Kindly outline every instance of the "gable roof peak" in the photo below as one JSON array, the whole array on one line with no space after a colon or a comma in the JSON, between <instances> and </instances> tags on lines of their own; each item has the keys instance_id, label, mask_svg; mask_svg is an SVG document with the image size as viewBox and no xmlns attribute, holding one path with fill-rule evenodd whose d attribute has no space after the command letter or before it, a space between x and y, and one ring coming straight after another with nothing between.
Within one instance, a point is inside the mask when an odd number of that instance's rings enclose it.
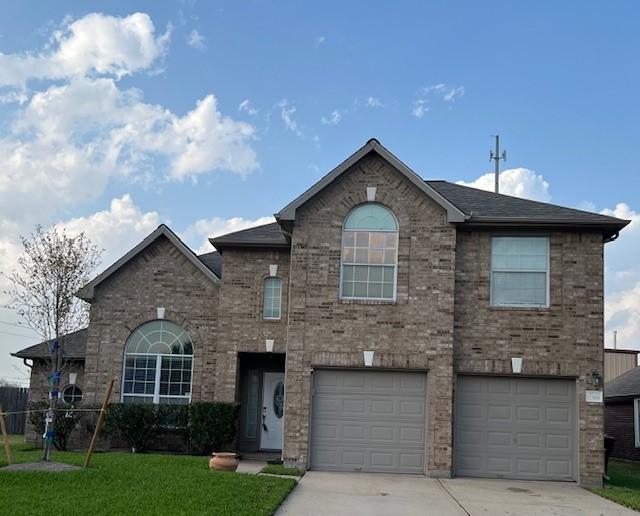
<instances>
[{"instance_id":1,"label":"gable roof peak","mask_svg":"<svg viewBox=\"0 0 640 516\"><path fill-rule=\"evenodd\" d=\"M151 233L136 246L79 290L76 296L88 302L93 301L94 297L95 288L129 262L153 243L161 236L165 237L208 279L216 284L220 279L211 269L207 267L187 245L166 225L162 223Z\"/></svg>"},{"instance_id":2,"label":"gable roof peak","mask_svg":"<svg viewBox=\"0 0 640 516\"><path fill-rule=\"evenodd\" d=\"M370 138L367 143L317 182L306 191L274 215L278 222L295 221L296 209L322 190L348 169L371 152L375 152L403 175L420 190L446 210L448 222L464 222L468 216L434 189L417 174L388 150L376 138Z\"/></svg>"}]
</instances>

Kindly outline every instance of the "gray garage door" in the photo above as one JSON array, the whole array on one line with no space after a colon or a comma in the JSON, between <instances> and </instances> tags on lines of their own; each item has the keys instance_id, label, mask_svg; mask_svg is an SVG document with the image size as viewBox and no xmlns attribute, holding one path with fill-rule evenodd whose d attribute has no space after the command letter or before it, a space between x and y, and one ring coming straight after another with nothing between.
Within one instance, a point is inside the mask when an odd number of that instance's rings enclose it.
<instances>
[{"instance_id":1,"label":"gray garage door","mask_svg":"<svg viewBox=\"0 0 640 516\"><path fill-rule=\"evenodd\" d=\"M460 476L546 480L575 480L576 427L575 406L575 381L525 378L505 378L474 376L459 376L456 389L455 445L455 473Z\"/></svg>"},{"instance_id":2,"label":"gray garage door","mask_svg":"<svg viewBox=\"0 0 640 516\"><path fill-rule=\"evenodd\" d=\"M318 370L314 374L314 388L311 442L311 468L326 470L407 473L424 473L426 393L426 373L415 373L363 371Z\"/></svg>"}]
</instances>

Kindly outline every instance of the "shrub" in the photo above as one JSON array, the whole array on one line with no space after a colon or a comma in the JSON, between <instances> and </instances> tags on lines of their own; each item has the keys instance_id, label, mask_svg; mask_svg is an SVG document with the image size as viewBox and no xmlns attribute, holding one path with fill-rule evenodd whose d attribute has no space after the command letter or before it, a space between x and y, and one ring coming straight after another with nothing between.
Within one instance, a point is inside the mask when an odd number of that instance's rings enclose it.
<instances>
[{"instance_id":1,"label":"shrub","mask_svg":"<svg viewBox=\"0 0 640 516\"><path fill-rule=\"evenodd\" d=\"M184 432L187 425L187 406L181 405L161 405L145 404L115 403L109 405L105 422L105 433L110 436L122 438L130 447L133 453L145 451L152 440L158 438L163 432L174 431Z\"/></svg>"},{"instance_id":2,"label":"shrub","mask_svg":"<svg viewBox=\"0 0 640 516\"><path fill-rule=\"evenodd\" d=\"M232 403L214 402L193 402L189 407L187 434L189 445L192 451L198 454L209 454L215 451L221 451L234 440L236 432L236 421L238 410L238 405Z\"/></svg>"},{"instance_id":3,"label":"shrub","mask_svg":"<svg viewBox=\"0 0 640 516\"><path fill-rule=\"evenodd\" d=\"M87 413L70 411L69 409L74 408L70 405L65 403L59 403L56 412L54 424L55 433L53 443L56 449L62 451L66 451L70 434L81 421L85 419ZM31 402L28 404L29 414L29 421L34 427L37 437L41 437L45 431L45 414L48 408L48 402Z\"/></svg>"}]
</instances>

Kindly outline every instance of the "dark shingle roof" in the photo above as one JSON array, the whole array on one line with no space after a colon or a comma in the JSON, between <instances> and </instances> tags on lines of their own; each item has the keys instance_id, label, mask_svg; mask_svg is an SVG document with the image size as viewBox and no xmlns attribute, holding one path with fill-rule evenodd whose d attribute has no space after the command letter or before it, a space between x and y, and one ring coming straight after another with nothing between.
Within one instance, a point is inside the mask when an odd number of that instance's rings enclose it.
<instances>
[{"instance_id":1,"label":"dark shingle roof","mask_svg":"<svg viewBox=\"0 0 640 516\"><path fill-rule=\"evenodd\" d=\"M210 270L217 276L220 278L222 277L222 270L223 262L222 255L216 251L199 255L198 254L198 259Z\"/></svg>"},{"instance_id":2,"label":"dark shingle roof","mask_svg":"<svg viewBox=\"0 0 640 516\"><path fill-rule=\"evenodd\" d=\"M64 339L64 349L66 358L80 360L85 358L87 337L87 327L86 328L70 333ZM48 341L42 342L14 353L11 355L19 358L34 359L50 358L52 340Z\"/></svg>"},{"instance_id":3,"label":"dark shingle roof","mask_svg":"<svg viewBox=\"0 0 640 516\"><path fill-rule=\"evenodd\" d=\"M470 223L474 220L494 219L498 220L509 219L532 221L564 222L570 224L622 224L626 221L617 218L532 200L501 194L461 185L442 180L426 180L427 183L461 210L471 217Z\"/></svg>"},{"instance_id":4,"label":"dark shingle roof","mask_svg":"<svg viewBox=\"0 0 640 516\"><path fill-rule=\"evenodd\" d=\"M289 247L289 243L281 229L278 223L271 223L265 225L231 233L217 237L209 239L211 243L219 251L225 247Z\"/></svg>"},{"instance_id":5,"label":"dark shingle roof","mask_svg":"<svg viewBox=\"0 0 640 516\"><path fill-rule=\"evenodd\" d=\"M607 399L627 397L640 397L640 367L636 367L606 383L604 387L605 398Z\"/></svg>"}]
</instances>

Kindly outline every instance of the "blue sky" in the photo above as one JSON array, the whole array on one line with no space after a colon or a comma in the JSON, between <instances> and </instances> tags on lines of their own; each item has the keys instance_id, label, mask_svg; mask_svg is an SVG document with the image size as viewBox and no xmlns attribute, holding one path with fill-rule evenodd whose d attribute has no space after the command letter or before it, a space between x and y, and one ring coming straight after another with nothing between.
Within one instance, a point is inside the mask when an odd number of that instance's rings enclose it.
<instances>
[{"instance_id":1,"label":"blue sky","mask_svg":"<svg viewBox=\"0 0 640 516\"><path fill-rule=\"evenodd\" d=\"M105 260L115 259L160 221L166 221L196 249L203 249L206 235L245 226L272 214L374 136L425 178L462 181L483 187L480 177L491 169L488 157L492 134L499 132L509 153L504 191L555 203L604 210L634 218L634 230L609 254L608 292L617 311L610 319L632 346L640 343L640 270L632 258L637 248L636 210L640 210L638 64L640 5L636 2L344 2L58 2L41 3L16 2L4 4L0 30L0 122L0 151L10 158L0 159L0 252L6 267L15 259L17 234L26 232L35 222L96 230L97 241L107 249ZM137 32L146 48L112 46L135 12L142 13ZM4 335L11 351L33 341ZM28 335L27 330L6 324L0 330ZM199 131L221 132L219 137L190 137ZM111 163L105 157L116 147L122 153ZM3 311L0 320L17 323L10 313ZM0 366L0 375L16 376ZM200 101L202 110L189 118Z\"/></svg>"}]
</instances>

